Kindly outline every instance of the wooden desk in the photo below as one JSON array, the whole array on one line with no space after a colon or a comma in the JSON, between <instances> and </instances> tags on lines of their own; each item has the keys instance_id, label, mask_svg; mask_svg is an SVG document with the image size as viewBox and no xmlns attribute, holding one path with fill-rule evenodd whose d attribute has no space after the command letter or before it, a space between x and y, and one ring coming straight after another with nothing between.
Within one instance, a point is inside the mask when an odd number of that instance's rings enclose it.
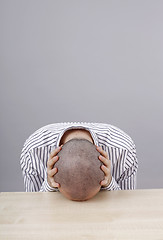
<instances>
[{"instance_id":1,"label":"wooden desk","mask_svg":"<svg viewBox=\"0 0 163 240\"><path fill-rule=\"evenodd\" d=\"M56 240L61 239L65 240L69 239L82 240L96 239L100 240L117 239L119 240L134 239L138 240L145 239L163 239L163 189L157 189L153 190L118 191L109 192L105 191L98 193L93 199L83 202L77 202L71 201L65 198L59 193L0 193L0 239L4 240L8 240L12 239L17 240L32 239L47 240L51 239Z\"/></svg>"}]
</instances>

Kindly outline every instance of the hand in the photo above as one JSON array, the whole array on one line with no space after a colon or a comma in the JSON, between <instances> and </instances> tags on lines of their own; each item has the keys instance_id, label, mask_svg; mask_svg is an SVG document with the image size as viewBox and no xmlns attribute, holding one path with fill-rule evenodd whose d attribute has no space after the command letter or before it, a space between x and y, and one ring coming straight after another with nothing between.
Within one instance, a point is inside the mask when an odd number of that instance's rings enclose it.
<instances>
[{"instance_id":1,"label":"hand","mask_svg":"<svg viewBox=\"0 0 163 240\"><path fill-rule=\"evenodd\" d=\"M60 184L55 182L54 180L54 176L58 171L58 169L56 168L54 168L54 164L59 160L59 157L57 155L60 151L62 148L62 146L61 146L57 148L51 153L49 158L47 162L47 178L48 184L52 187L56 187L54 188L60 187Z\"/></svg>"},{"instance_id":2,"label":"hand","mask_svg":"<svg viewBox=\"0 0 163 240\"><path fill-rule=\"evenodd\" d=\"M104 180L102 180L100 184L101 184L101 186L105 187L109 186L112 177L111 176L111 160L110 162L109 157L107 153L108 152L106 152L100 147L96 146L97 151L102 155L99 156L99 160L104 164L101 167L102 171L104 172L105 176Z\"/></svg>"}]
</instances>

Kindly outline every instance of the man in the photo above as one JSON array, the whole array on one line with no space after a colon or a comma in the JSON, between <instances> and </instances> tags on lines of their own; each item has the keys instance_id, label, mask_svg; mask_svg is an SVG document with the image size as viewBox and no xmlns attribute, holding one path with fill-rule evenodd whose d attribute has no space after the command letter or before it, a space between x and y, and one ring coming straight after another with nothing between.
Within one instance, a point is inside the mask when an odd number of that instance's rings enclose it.
<instances>
[{"instance_id":1,"label":"man","mask_svg":"<svg viewBox=\"0 0 163 240\"><path fill-rule=\"evenodd\" d=\"M91 198L100 190L111 190L132 189L136 189L136 177L138 165L135 146L131 138L121 130L111 125L100 123L79 123L59 123L48 125L38 130L27 139L24 145L21 156L21 167L23 174L25 187L26 191L59 191L71 200L86 200ZM70 164L70 161L75 153L74 159L78 159L78 163L83 163L85 158L80 155L85 147L80 150L80 144L78 144L79 149L66 159L67 154L64 154L64 147L74 139L81 141L83 140L92 144L95 148L94 153L99 153L98 159L102 165L97 167L103 172L103 178L98 176L100 187L97 185L92 192L86 196L77 198L77 195L83 195L81 194L74 195L66 192L66 188L68 189L70 184L75 184L76 180L76 176L72 181L73 175L76 171L80 172L78 168L73 168L72 172L67 170L70 165L73 166L73 160ZM84 187L85 182L82 178L85 173L81 174L75 174L74 176L82 175L81 176L81 182L78 178L78 183L81 187L75 191L79 191L83 188L86 192L86 186ZM55 167L61 162L60 158L64 159L61 164L66 163L66 168L61 175L62 166ZM61 182L67 177L68 171L72 178L68 181L63 181L67 184L66 187ZM89 155L89 149L85 155L85 156ZM99 170L96 175L100 176ZM67 150L68 153L71 150ZM96 158L97 166L98 164L97 160Z\"/></svg>"}]
</instances>

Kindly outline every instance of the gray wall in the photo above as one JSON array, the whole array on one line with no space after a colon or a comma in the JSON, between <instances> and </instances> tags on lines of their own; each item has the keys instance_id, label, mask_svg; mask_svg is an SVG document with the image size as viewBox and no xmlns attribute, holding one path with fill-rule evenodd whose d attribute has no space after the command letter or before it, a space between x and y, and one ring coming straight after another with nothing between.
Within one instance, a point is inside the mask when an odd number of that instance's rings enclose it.
<instances>
[{"instance_id":1,"label":"gray wall","mask_svg":"<svg viewBox=\"0 0 163 240\"><path fill-rule=\"evenodd\" d=\"M138 182L138 188L159 188L163 186L162 162L163 110L162 104L163 98L163 6L163 0L120 0L114 1L98 0L13 0L0 0L0 79L1 83L0 92L0 141L0 150L1 154L0 163L0 191L24 191L23 181L19 164L19 158L24 141L31 133L44 125L57 122L73 121L103 122L112 124L124 130L132 137L136 144L139 163Z\"/></svg>"}]
</instances>

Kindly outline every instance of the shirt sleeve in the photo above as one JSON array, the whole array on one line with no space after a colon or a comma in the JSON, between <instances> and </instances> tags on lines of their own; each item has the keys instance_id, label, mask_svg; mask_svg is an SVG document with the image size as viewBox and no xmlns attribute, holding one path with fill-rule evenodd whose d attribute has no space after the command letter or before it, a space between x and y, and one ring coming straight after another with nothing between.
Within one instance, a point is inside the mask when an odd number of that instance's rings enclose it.
<instances>
[{"instance_id":1,"label":"shirt sleeve","mask_svg":"<svg viewBox=\"0 0 163 240\"><path fill-rule=\"evenodd\" d=\"M45 179L38 173L37 169L34 168L31 155L30 155L28 151L28 153L24 153L22 152L20 163L22 171L22 175L23 175L25 191L28 192L39 192L37 191L44 192L50 192L59 191L58 188L54 188L50 187L47 181L47 176L46 174Z\"/></svg>"},{"instance_id":2,"label":"shirt sleeve","mask_svg":"<svg viewBox=\"0 0 163 240\"><path fill-rule=\"evenodd\" d=\"M127 157L126 155L125 167L124 165L125 170L122 174L118 180L118 182L122 190L132 190L136 189L137 185L137 178L138 162L136 152L136 148L134 143L133 142L133 146L131 150L128 150Z\"/></svg>"}]
</instances>

